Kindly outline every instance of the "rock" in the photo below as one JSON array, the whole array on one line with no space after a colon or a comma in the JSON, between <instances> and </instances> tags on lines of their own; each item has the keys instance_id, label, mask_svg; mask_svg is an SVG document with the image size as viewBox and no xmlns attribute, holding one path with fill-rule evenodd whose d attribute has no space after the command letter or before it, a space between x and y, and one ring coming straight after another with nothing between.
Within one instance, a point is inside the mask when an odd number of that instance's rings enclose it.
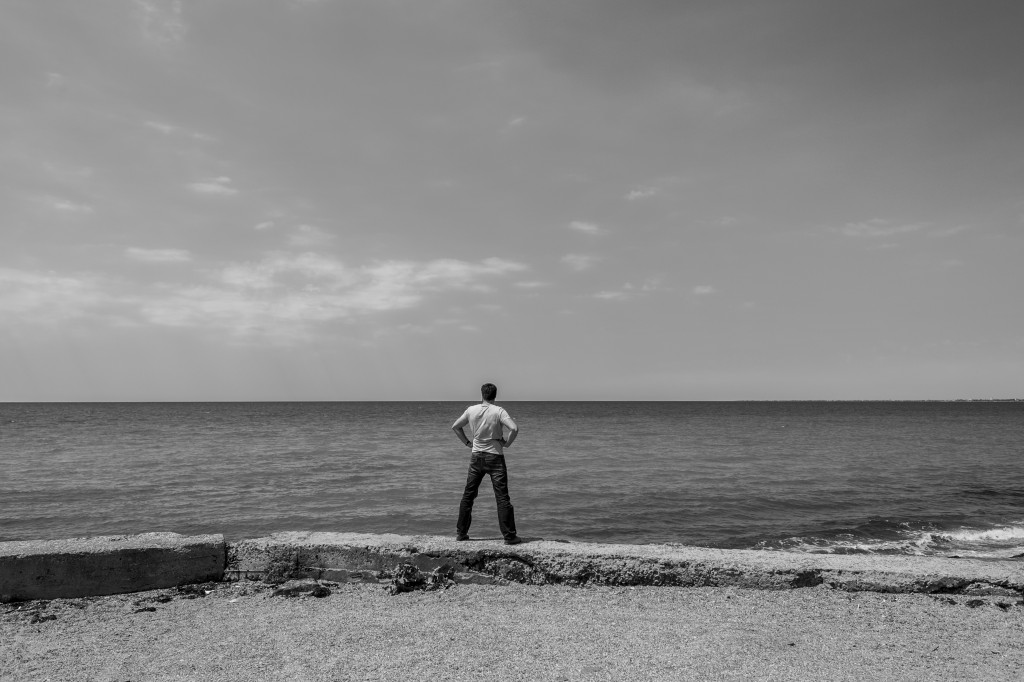
<instances>
[{"instance_id":1,"label":"rock","mask_svg":"<svg viewBox=\"0 0 1024 682\"><path fill-rule=\"evenodd\" d=\"M973 599L966 602L966 606L970 608L975 608L986 605L986 601L979 599Z\"/></svg>"},{"instance_id":2,"label":"rock","mask_svg":"<svg viewBox=\"0 0 1024 682\"><path fill-rule=\"evenodd\" d=\"M455 568L450 565L444 565L435 569L428 575L427 580L428 589L446 589L456 584L455 577Z\"/></svg>"},{"instance_id":3,"label":"rock","mask_svg":"<svg viewBox=\"0 0 1024 682\"><path fill-rule=\"evenodd\" d=\"M962 594L972 596L1010 596L1012 597L1019 596L1019 592L1015 590L982 582L974 582L963 588Z\"/></svg>"},{"instance_id":4,"label":"rock","mask_svg":"<svg viewBox=\"0 0 1024 682\"><path fill-rule=\"evenodd\" d=\"M391 595L418 590L427 591L445 589L456 584L455 579L455 570L453 566L446 564L435 569L430 573L425 575L417 568L411 564L403 563L396 568L392 579L387 588Z\"/></svg>"},{"instance_id":5,"label":"rock","mask_svg":"<svg viewBox=\"0 0 1024 682\"><path fill-rule=\"evenodd\" d=\"M187 599L203 598L212 592L214 586L210 584L188 584L184 585L179 585L176 590Z\"/></svg>"},{"instance_id":6,"label":"rock","mask_svg":"<svg viewBox=\"0 0 1024 682\"><path fill-rule=\"evenodd\" d=\"M42 615L38 613L34 613L31 619L30 623L34 624L43 622L56 620L57 616L53 614L46 615Z\"/></svg>"},{"instance_id":7,"label":"rock","mask_svg":"<svg viewBox=\"0 0 1024 682\"><path fill-rule=\"evenodd\" d=\"M147 607L143 607L135 610L134 613L151 612L155 612L157 611L156 607L149 606Z\"/></svg>"},{"instance_id":8,"label":"rock","mask_svg":"<svg viewBox=\"0 0 1024 682\"><path fill-rule=\"evenodd\" d=\"M391 582L387 587L388 591L393 595L425 588L426 584L426 580L422 573L414 566L407 563L402 563L396 568Z\"/></svg>"},{"instance_id":9,"label":"rock","mask_svg":"<svg viewBox=\"0 0 1024 682\"><path fill-rule=\"evenodd\" d=\"M289 581L272 592L271 597L278 596L291 598L309 594L317 598L321 598L331 595L330 590L315 580L309 579Z\"/></svg>"}]
</instances>

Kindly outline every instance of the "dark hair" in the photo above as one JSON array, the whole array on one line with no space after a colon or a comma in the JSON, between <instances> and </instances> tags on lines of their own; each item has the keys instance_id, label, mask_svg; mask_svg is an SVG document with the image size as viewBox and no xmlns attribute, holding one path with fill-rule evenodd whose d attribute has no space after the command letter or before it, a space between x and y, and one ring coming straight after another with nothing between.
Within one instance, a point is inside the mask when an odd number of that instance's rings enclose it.
<instances>
[{"instance_id":1,"label":"dark hair","mask_svg":"<svg viewBox=\"0 0 1024 682\"><path fill-rule=\"evenodd\" d=\"M490 383L486 383L481 386L481 393L483 400L490 401L495 400L497 393L497 388L494 384Z\"/></svg>"}]
</instances>

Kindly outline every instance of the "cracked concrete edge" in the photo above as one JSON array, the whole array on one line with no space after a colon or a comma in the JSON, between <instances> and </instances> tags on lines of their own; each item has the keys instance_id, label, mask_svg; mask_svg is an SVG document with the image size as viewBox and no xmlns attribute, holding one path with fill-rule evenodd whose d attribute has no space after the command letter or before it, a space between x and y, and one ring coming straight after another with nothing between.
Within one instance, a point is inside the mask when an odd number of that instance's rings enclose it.
<instances>
[{"instance_id":1,"label":"cracked concrete edge","mask_svg":"<svg viewBox=\"0 0 1024 682\"><path fill-rule=\"evenodd\" d=\"M847 591L910 592L945 594L995 594L1020 595L1024 590L1024 562L933 557L862 555L825 555L747 550L726 550L670 545L642 545L574 543L536 539L508 548L500 540L460 542L444 537L308 532L287 532L228 544L225 580L248 578L276 580L305 577L328 579L372 579L387 574L401 563L409 563L424 571L448 565L456 570L457 581L539 584L657 586L729 586L763 589L785 589L823 585Z\"/></svg>"},{"instance_id":2,"label":"cracked concrete edge","mask_svg":"<svg viewBox=\"0 0 1024 682\"><path fill-rule=\"evenodd\" d=\"M24 541L0 542L0 601L12 601L96 596L142 591L223 579L227 546L222 535L185 536L174 533L146 533L138 535L104 536L45 541Z\"/></svg>"},{"instance_id":3,"label":"cracked concrete edge","mask_svg":"<svg viewBox=\"0 0 1024 682\"><path fill-rule=\"evenodd\" d=\"M728 586L764 589L785 589L823 585L849 591L1022 595L1024 591L1024 562L932 557L861 555L824 555L746 550L724 550L685 546L576 543L527 538L524 544L506 547L499 539L462 542L443 537L310 532L287 532L227 544L222 535L183 536L170 532L46 541L0 542L0 600L50 599L134 592L200 582L249 578L276 581L305 577L342 582L385 580L397 566L406 562L425 572L445 567L453 569L456 582L486 584L514 582L532 584L651 586Z\"/></svg>"}]
</instances>

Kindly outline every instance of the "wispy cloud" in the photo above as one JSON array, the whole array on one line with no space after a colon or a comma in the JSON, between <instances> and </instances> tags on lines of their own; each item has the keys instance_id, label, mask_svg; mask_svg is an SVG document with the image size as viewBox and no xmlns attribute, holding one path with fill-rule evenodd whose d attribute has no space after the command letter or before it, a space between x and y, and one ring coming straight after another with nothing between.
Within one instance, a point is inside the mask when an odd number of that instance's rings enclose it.
<instances>
[{"instance_id":1,"label":"wispy cloud","mask_svg":"<svg viewBox=\"0 0 1024 682\"><path fill-rule=\"evenodd\" d=\"M105 290L97 276L70 276L47 272L37 272L0 268L0 314L5 320L41 324L55 324L73 319L86 317L94 313L99 306L110 303L114 300Z\"/></svg>"},{"instance_id":2,"label":"wispy cloud","mask_svg":"<svg viewBox=\"0 0 1024 682\"><path fill-rule=\"evenodd\" d=\"M638 183L631 188L625 195L625 199L631 202L640 202L654 197L668 194L675 188L689 182L686 177L674 176L664 176L647 180L646 182Z\"/></svg>"},{"instance_id":3,"label":"wispy cloud","mask_svg":"<svg viewBox=\"0 0 1024 682\"><path fill-rule=\"evenodd\" d=\"M139 261L150 263L171 263L188 262L192 260L191 254L187 250L170 248L162 249L148 249L144 248L130 247L125 250L125 254L128 258Z\"/></svg>"},{"instance_id":4,"label":"wispy cloud","mask_svg":"<svg viewBox=\"0 0 1024 682\"><path fill-rule=\"evenodd\" d=\"M184 38L187 28L183 19L182 2L178 0L134 0L136 8L136 15L146 38L154 43L162 46L178 43Z\"/></svg>"},{"instance_id":5,"label":"wispy cloud","mask_svg":"<svg viewBox=\"0 0 1024 682\"><path fill-rule=\"evenodd\" d=\"M561 262L565 264L573 270L578 272L586 270L597 264L601 259L597 256L581 254L567 254L561 258Z\"/></svg>"},{"instance_id":6,"label":"wispy cloud","mask_svg":"<svg viewBox=\"0 0 1024 682\"><path fill-rule=\"evenodd\" d=\"M569 223L569 228L578 232L589 235L597 235L605 233L606 230L594 223L582 221L574 221Z\"/></svg>"},{"instance_id":7,"label":"wispy cloud","mask_svg":"<svg viewBox=\"0 0 1024 682\"><path fill-rule=\"evenodd\" d=\"M213 136L187 129L160 121L150 120L144 123L145 127L158 132L166 136L178 135L209 142L216 140Z\"/></svg>"},{"instance_id":8,"label":"wispy cloud","mask_svg":"<svg viewBox=\"0 0 1024 682\"><path fill-rule=\"evenodd\" d=\"M90 214L94 213L94 208L91 204L75 201L61 197L49 195L35 197L35 202L53 211L65 214Z\"/></svg>"},{"instance_id":9,"label":"wispy cloud","mask_svg":"<svg viewBox=\"0 0 1024 682\"><path fill-rule=\"evenodd\" d=\"M717 292L716 288L710 285L698 285L693 288L692 291L693 294L699 296L705 296L713 294Z\"/></svg>"},{"instance_id":10,"label":"wispy cloud","mask_svg":"<svg viewBox=\"0 0 1024 682\"><path fill-rule=\"evenodd\" d=\"M68 213L77 213L90 214L94 212L93 206L88 204L76 202L68 200L57 200L52 203L52 207L56 210Z\"/></svg>"},{"instance_id":11,"label":"wispy cloud","mask_svg":"<svg viewBox=\"0 0 1024 682\"><path fill-rule=\"evenodd\" d=\"M237 339L263 339L277 343L293 343L313 337L319 324L371 314L411 309L438 295L462 292L488 292L496 279L528 270L527 265L493 257L476 262L448 259L424 261L388 260L352 267L336 259L313 253L273 253L256 262L230 263L206 272L207 280L199 283L164 282L144 289L128 282L90 274L74 276L0 268L0 319L17 319L18 323L49 324L81 318L106 319L121 324L184 327L221 333ZM192 257L187 251L176 249L147 249L134 247L125 250L125 256L145 262L186 262Z\"/></svg>"},{"instance_id":12,"label":"wispy cloud","mask_svg":"<svg viewBox=\"0 0 1024 682\"><path fill-rule=\"evenodd\" d=\"M179 130L176 126L156 121L146 121L144 126L157 131L165 135L171 135Z\"/></svg>"},{"instance_id":13,"label":"wispy cloud","mask_svg":"<svg viewBox=\"0 0 1024 682\"><path fill-rule=\"evenodd\" d=\"M544 288L551 285L547 282L541 281L521 281L516 283L515 281L514 286L524 289L535 289Z\"/></svg>"},{"instance_id":14,"label":"wispy cloud","mask_svg":"<svg viewBox=\"0 0 1024 682\"><path fill-rule=\"evenodd\" d=\"M393 260L377 262L359 267L350 267L335 259L314 253L296 254L271 254L259 262L230 264L223 268L217 281L204 286L165 286L160 295L149 300L142 309L145 318L153 324L183 327L208 327L225 329L237 337L260 336L287 342L308 338L315 324L361 315L413 308L432 295L447 292L483 292L489 290L492 278L527 270L523 264L491 257L476 263L452 259L439 259L425 262Z\"/></svg>"},{"instance_id":15,"label":"wispy cloud","mask_svg":"<svg viewBox=\"0 0 1024 682\"><path fill-rule=\"evenodd\" d=\"M657 292L661 292L669 290L664 287L660 276L654 276L646 279L639 285L635 285L631 282L627 282L618 290L605 290L593 295L596 299L622 301L647 296Z\"/></svg>"},{"instance_id":16,"label":"wispy cloud","mask_svg":"<svg viewBox=\"0 0 1024 682\"><path fill-rule=\"evenodd\" d=\"M197 182L190 183L188 187L195 192L202 194L228 196L236 195L239 191L233 186L231 178L224 176L210 178Z\"/></svg>"},{"instance_id":17,"label":"wispy cloud","mask_svg":"<svg viewBox=\"0 0 1024 682\"><path fill-rule=\"evenodd\" d=\"M638 201L653 197L659 193L659 188L647 186L648 187L639 187L634 189L627 193L626 199L630 201Z\"/></svg>"},{"instance_id":18,"label":"wispy cloud","mask_svg":"<svg viewBox=\"0 0 1024 682\"><path fill-rule=\"evenodd\" d=\"M316 226L305 224L301 224L296 227L289 238L289 243L293 246L303 248L307 248L324 244L334 239L334 236L328 232Z\"/></svg>"},{"instance_id":19,"label":"wispy cloud","mask_svg":"<svg viewBox=\"0 0 1024 682\"><path fill-rule=\"evenodd\" d=\"M846 236L856 238L865 238L888 237L900 234L905 234L919 231L928 227L928 223L895 223L888 220L875 218L860 223L848 223L837 229L840 233Z\"/></svg>"}]
</instances>

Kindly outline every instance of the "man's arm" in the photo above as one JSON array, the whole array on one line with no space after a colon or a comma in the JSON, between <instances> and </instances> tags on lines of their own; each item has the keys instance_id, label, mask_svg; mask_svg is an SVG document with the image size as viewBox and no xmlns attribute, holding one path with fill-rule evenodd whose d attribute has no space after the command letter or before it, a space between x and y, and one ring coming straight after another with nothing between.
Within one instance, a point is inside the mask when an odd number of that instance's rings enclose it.
<instances>
[{"instance_id":1,"label":"man's arm","mask_svg":"<svg viewBox=\"0 0 1024 682\"><path fill-rule=\"evenodd\" d=\"M510 447L513 442L516 438L518 433L518 426L505 411L502 415L501 421L505 428L508 429L508 434L503 443L503 447Z\"/></svg>"},{"instance_id":2,"label":"man's arm","mask_svg":"<svg viewBox=\"0 0 1024 682\"><path fill-rule=\"evenodd\" d=\"M467 447L472 445L472 441L464 434L464 428L468 423L468 417L465 412L451 427L461 442Z\"/></svg>"}]
</instances>

